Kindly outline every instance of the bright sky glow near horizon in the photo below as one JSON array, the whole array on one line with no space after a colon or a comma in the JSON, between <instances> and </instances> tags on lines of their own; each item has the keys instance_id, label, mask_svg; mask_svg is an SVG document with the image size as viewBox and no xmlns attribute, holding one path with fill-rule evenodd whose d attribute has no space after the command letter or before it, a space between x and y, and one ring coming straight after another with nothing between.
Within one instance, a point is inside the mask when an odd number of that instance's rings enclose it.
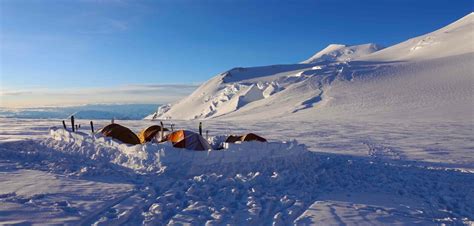
<instances>
[{"instance_id":1,"label":"bright sky glow near horizon","mask_svg":"<svg viewBox=\"0 0 474 226\"><path fill-rule=\"evenodd\" d=\"M0 0L0 107L28 107L48 105L69 105L91 103L165 103L174 101L190 93L201 83L219 73L234 67L292 63L303 61L331 43L352 44L376 43L387 46L433 31L455 21L473 11L473 2L469 0L449 1L408 0L362 1L321 0L309 1L253 1L213 0L199 1L187 0L169 1L84 0L73 1L51 0Z\"/></svg>"}]
</instances>

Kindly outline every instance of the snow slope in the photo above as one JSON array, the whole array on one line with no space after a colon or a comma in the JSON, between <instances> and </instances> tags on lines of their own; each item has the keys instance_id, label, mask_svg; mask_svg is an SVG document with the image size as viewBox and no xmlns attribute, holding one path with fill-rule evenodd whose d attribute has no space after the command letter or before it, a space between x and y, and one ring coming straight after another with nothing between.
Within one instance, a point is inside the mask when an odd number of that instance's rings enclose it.
<instances>
[{"instance_id":1,"label":"snow slope","mask_svg":"<svg viewBox=\"0 0 474 226\"><path fill-rule=\"evenodd\" d=\"M204 84L189 96L176 103L160 108L157 113L158 118L175 119L200 119L215 118L261 120L268 119L268 116L299 119L304 118L313 120L320 119L397 120L403 119L416 120L472 120L474 109L473 87L474 43L474 14L473 13L439 30L409 40L384 49L374 44L368 44L355 46L331 45L300 64L278 65L233 69L218 75Z\"/></svg>"},{"instance_id":2,"label":"snow slope","mask_svg":"<svg viewBox=\"0 0 474 226\"><path fill-rule=\"evenodd\" d=\"M433 32L417 37L410 39L406 41L382 50L366 56L362 56L359 60L368 61L403 61L424 60L472 53L474 48L474 13L471 13L455 22Z\"/></svg>"}]
</instances>

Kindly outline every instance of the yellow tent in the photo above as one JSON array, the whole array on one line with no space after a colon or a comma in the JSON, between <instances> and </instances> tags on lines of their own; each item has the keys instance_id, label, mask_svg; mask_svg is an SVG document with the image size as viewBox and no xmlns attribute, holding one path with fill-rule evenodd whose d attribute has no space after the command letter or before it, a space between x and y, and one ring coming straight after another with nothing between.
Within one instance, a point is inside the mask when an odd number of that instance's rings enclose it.
<instances>
[{"instance_id":1,"label":"yellow tent","mask_svg":"<svg viewBox=\"0 0 474 226\"><path fill-rule=\"evenodd\" d=\"M138 137L140 141L142 144L148 142L150 142L156 135L160 133L161 129L161 126L157 125L153 125L146 128L139 132ZM167 128L163 128L163 131L168 131L168 129Z\"/></svg>"}]
</instances>

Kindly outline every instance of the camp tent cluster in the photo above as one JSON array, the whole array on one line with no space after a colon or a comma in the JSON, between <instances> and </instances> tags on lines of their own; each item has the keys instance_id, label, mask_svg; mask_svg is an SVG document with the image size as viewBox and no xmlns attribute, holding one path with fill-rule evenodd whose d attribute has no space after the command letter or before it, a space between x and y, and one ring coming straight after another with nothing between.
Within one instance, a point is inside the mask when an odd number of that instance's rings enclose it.
<instances>
[{"instance_id":1,"label":"camp tent cluster","mask_svg":"<svg viewBox=\"0 0 474 226\"><path fill-rule=\"evenodd\" d=\"M112 123L101 129L100 132L103 136L110 137L124 143L133 145L142 144L149 142L170 142L174 147L200 151L212 149L212 148L208 141L198 133L188 130L180 130L172 131L162 126L156 125L150 126L140 131L138 135L126 127L115 123ZM224 141L230 143L253 141L266 142L266 139L255 134L251 133L239 136L231 135Z\"/></svg>"}]
</instances>

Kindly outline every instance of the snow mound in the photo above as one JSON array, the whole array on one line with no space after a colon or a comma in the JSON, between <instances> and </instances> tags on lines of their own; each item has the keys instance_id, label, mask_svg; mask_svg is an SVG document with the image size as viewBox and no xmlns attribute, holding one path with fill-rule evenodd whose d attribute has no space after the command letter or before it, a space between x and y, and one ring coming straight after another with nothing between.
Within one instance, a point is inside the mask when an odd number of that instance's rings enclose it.
<instances>
[{"instance_id":1,"label":"snow mound","mask_svg":"<svg viewBox=\"0 0 474 226\"><path fill-rule=\"evenodd\" d=\"M282 161L297 159L302 154L307 152L306 146L299 144L295 141L287 142L245 142L238 144L225 144L225 149L220 150L196 151L174 148L168 143L156 144L158 143L149 143L142 145L130 145L121 143L107 137L104 137L99 134L92 135L79 132L73 133L63 129L54 129L50 130L51 139L47 139L44 144L58 151L77 155L106 163L110 163L131 169L140 173L162 173L166 171L174 171L184 173L197 173L204 169L217 167L221 169L230 164L268 164L274 161Z\"/></svg>"},{"instance_id":2,"label":"snow mound","mask_svg":"<svg viewBox=\"0 0 474 226\"><path fill-rule=\"evenodd\" d=\"M338 44L331 44L319 52L314 55L310 58L300 63L307 64L312 64L322 62L346 61L349 61L375 52L384 48L374 43L369 43L367 44L350 46Z\"/></svg>"}]
</instances>

